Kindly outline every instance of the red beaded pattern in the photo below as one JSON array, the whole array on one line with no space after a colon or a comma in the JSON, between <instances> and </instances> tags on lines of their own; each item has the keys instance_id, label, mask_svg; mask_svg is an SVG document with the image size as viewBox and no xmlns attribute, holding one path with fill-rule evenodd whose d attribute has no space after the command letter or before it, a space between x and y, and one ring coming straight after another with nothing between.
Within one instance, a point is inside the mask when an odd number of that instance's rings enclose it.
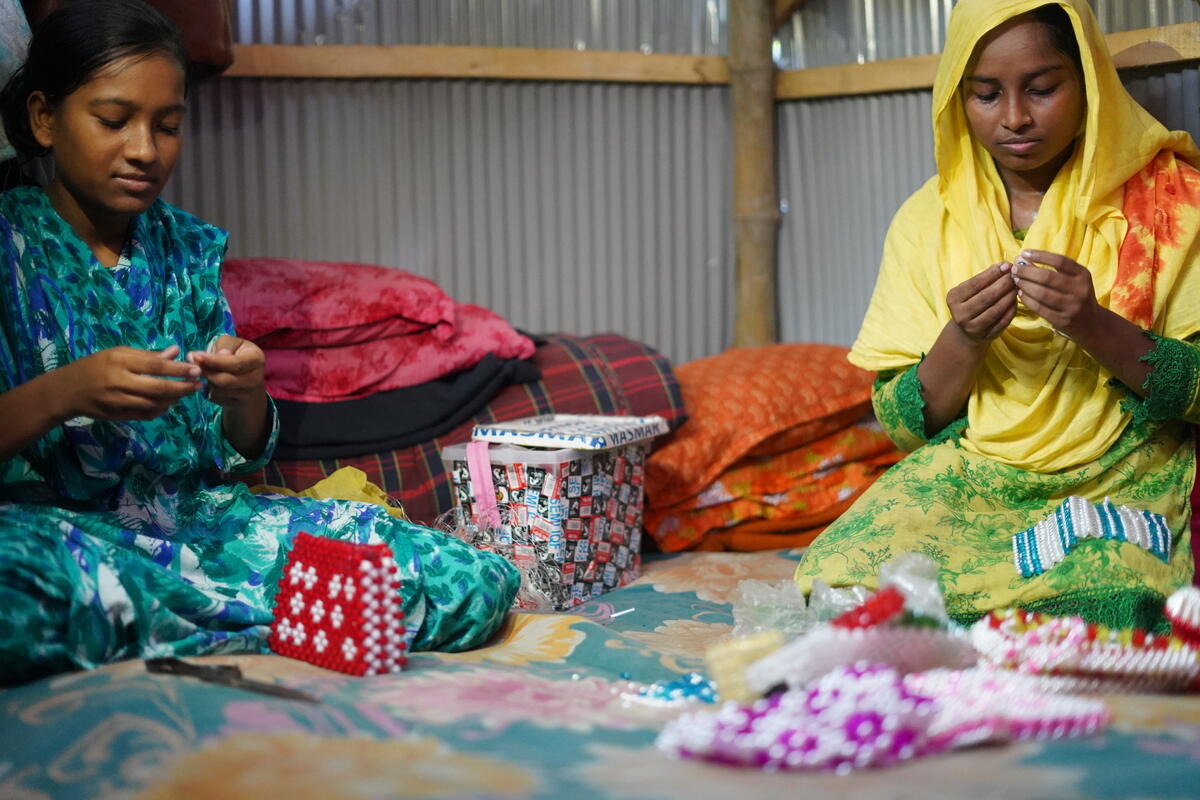
<instances>
[{"instance_id":1,"label":"red beaded pattern","mask_svg":"<svg viewBox=\"0 0 1200 800\"><path fill-rule=\"evenodd\" d=\"M325 668L359 676L398 672L405 663L405 637L398 571L391 550L385 544L365 545L312 536L304 532L298 534L281 576L275 599L275 617L268 642L274 652Z\"/></svg>"},{"instance_id":2,"label":"red beaded pattern","mask_svg":"<svg viewBox=\"0 0 1200 800\"><path fill-rule=\"evenodd\" d=\"M831 624L836 627L851 629L871 627L885 623L903 614L905 607L905 596L892 585L881 589L859 606L834 619Z\"/></svg>"}]
</instances>

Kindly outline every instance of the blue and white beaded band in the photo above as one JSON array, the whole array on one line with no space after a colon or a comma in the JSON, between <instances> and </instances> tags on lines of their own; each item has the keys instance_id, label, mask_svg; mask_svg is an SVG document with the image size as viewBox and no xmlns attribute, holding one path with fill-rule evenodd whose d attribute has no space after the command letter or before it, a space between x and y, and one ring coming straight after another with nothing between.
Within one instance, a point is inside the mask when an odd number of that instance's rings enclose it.
<instances>
[{"instance_id":1,"label":"blue and white beaded band","mask_svg":"<svg viewBox=\"0 0 1200 800\"><path fill-rule=\"evenodd\" d=\"M1117 507L1107 499L1097 506L1081 496L1071 496L1046 518L1032 527L1013 536L1014 565L1023 577L1031 577L1047 571L1063 560L1081 539L1090 538L1123 541L1142 547L1166 562L1170 556L1170 529L1162 515L1125 506Z\"/></svg>"}]
</instances>

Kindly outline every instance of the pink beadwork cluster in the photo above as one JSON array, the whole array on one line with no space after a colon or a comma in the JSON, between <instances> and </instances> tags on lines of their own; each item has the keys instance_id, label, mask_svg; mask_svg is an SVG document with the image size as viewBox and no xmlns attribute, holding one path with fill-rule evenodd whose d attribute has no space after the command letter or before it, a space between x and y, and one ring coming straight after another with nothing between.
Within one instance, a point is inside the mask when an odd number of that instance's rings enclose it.
<instances>
[{"instance_id":1,"label":"pink beadwork cluster","mask_svg":"<svg viewBox=\"0 0 1200 800\"><path fill-rule=\"evenodd\" d=\"M917 755L933 710L931 698L910 694L894 670L880 666L840 667L805 689L782 692L747 705L727 704L716 713L687 713L666 726L656 744L670 755L701 759L724 764L757 767L768 770L791 769L848 769L891 764Z\"/></svg>"},{"instance_id":2,"label":"pink beadwork cluster","mask_svg":"<svg viewBox=\"0 0 1200 800\"><path fill-rule=\"evenodd\" d=\"M972 640L984 664L1028 674L1055 677L1055 689L1062 691L1179 691L1200 689L1200 649L1177 636L1156 636L1137 629L1112 629L1089 623L1079 617L1055 617L1013 609L992 612L972 628Z\"/></svg>"},{"instance_id":3,"label":"pink beadwork cluster","mask_svg":"<svg viewBox=\"0 0 1200 800\"><path fill-rule=\"evenodd\" d=\"M722 673L717 688L747 702L728 701L715 712L691 711L667 725L656 742L669 755L769 770L832 770L841 774L865 767L882 767L922 756L983 743L1084 736L1105 727L1110 716L1102 701L1074 693L1122 690L1200 690L1200 592L1189 588L1174 594L1165 608L1175 635L1155 636L1135 629L1113 630L1070 617L1057 618L1018 610L995 611L967 630L949 623L927 596L933 570L923 577L916 562L905 565L895 585L883 587L849 610L784 644L781 634L741 646L719 645L710 652L710 667Z\"/></svg>"},{"instance_id":4,"label":"pink beadwork cluster","mask_svg":"<svg viewBox=\"0 0 1200 800\"><path fill-rule=\"evenodd\" d=\"M717 713L688 713L668 724L658 739L658 747L670 755L769 770L832 770L843 773L859 768L888 766L916 757L986 742L1079 736L1093 732L1107 723L1108 713L1102 703L1091 699L1040 695L1023 676L975 670L942 670L905 676L887 665L862 663L838 668L804 688L777 693L748 705L726 704Z\"/></svg>"},{"instance_id":5,"label":"pink beadwork cluster","mask_svg":"<svg viewBox=\"0 0 1200 800\"><path fill-rule=\"evenodd\" d=\"M274 652L337 671L359 676L398 672L406 662L404 655L406 647L398 570L391 551L386 545L356 544L299 533L286 563L276 593L274 620L268 644Z\"/></svg>"}]
</instances>

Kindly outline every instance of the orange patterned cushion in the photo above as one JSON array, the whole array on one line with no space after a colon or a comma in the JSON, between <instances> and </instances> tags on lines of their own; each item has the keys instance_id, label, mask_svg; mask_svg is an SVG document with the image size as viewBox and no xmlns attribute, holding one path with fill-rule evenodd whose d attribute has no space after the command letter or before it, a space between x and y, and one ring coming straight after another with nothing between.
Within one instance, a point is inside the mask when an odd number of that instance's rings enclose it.
<instances>
[{"instance_id":1,"label":"orange patterned cushion","mask_svg":"<svg viewBox=\"0 0 1200 800\"><path fill-rule=\"evenodd\" d=\"M651 508L645 516L646 529L665 553L690 548L711 549L740 549L736 537L721 536L727 531L753 522L777 524L779 529L800 530L826 525L848 508L851 503L902 455L871 416L790 452L768 456L749 456L725 471L705 490L670 508ZM754 538L765 546L784 547L782 541L770 544L771 536ZM785 546L798 546L794 541Z\"/></svg>"},{"instance_id":2,"label":"orange patterned cushion","mask_svg":"<svg viewBox=\"0 0 1200 800\"><path fill-rule=\"evenodd\" d=\"M718 475L757 446L782 433L788 450L840 429L869 409L872 374L846 362L847 348L832 345L805 343L730 349L718 355L683 364L676 370L689 420L649 458L647 466L647 503L658 509L675 504L707 488Z\"/></svg>"}]
</instances>

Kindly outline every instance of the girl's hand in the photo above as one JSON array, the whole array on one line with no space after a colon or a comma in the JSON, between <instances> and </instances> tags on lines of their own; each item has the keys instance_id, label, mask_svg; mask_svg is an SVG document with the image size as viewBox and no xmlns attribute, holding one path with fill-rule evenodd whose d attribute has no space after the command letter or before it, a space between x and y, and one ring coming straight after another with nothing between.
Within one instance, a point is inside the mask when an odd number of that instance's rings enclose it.
<instances>
[{"instance_id":1,"label":"girl's hand","mask_svg":"<svg viewBox=\"0 0 1200 800\"><path fill-rule=\"evenodd\" d=\"M1066 256L1037 250L1025 250L1020 256L1031 264L1013 266L1013 276L1019 295L1029 309L1044 319L1057 331L1073 339L1084 337L1093 326L1101 309L1096 299L1092 278L1088 269ZM1046 265L1052 269L1043 269L1032 266L1033 263Z\"/></svg>"},{"instance_id":2,"label":"girl's hand","mask_svg":"<svg viewBox=\"0 0 1200 800\"><path fill-rule=\"evenodd\" d=\"M200 369L194 365L174 360L181 350L174 345L161 351L150 351L121 346L103 350L54 370L63 388L61 394L65 399L63 418L69 419L80 416L110 420L147 420L159 417L180 399L200 389Z\"/></svg>"},{"instance_id":3,"label":"girl's hand","mask_svg":"<svg viewBox=\"0 0 1200 800\"><path fill-rule=\"evenodd\" d=\"M1010 273L1012 265L1001 261L950 290L946 299L955 326L974 346L985 345L1000 335L1015 318L1017 291Z\"/></svg>"},{"instance_id":4,"label":"girl's hand","mask_svg":"<svg viewBox=\"0 0 1200 800\"><path fill-rule=\"evenodd\" d=\"M264 373L265 357L263 351L251 341L223 334L216 341L210 352L194 351L188 355L188 361L198 366L201 374L209 383L208 397L213 402L227 408L247 407L262 400L265 394L265 382Z\"/></svg>"}]
</instances>

